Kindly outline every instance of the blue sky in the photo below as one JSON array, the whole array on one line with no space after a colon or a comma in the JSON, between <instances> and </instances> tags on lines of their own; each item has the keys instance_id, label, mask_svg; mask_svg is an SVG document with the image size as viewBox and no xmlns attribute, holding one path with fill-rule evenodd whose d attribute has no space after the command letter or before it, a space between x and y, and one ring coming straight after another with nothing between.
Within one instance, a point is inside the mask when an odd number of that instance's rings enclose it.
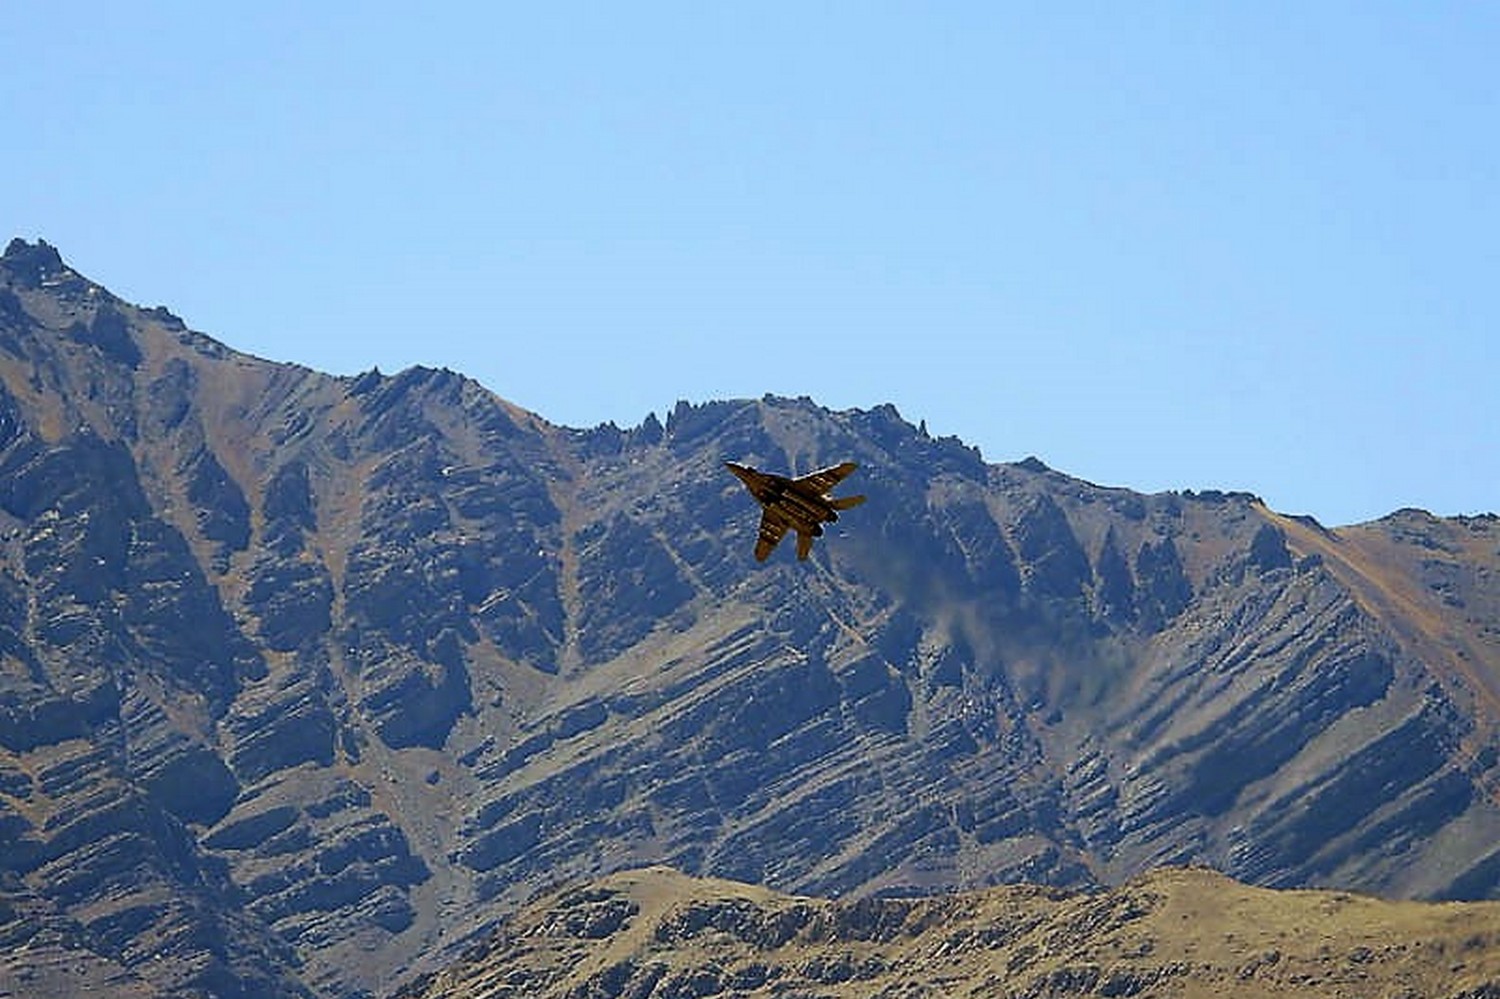
<instances>
[{"instance_id":1,"label":"blue sky","mask_svg":"<svg viewBox=\"0 0 1500 999\"><path fill-rule=\"evenodd\" d=\"M26 5L9 12L0 39L0 237L46 238L77 268L133 302L164 305L234 348L339 374L420 364L452 367L558 424L634 423L683 399L805 394L834 409L894 403L909 420L977 445L992 462L1034 455L1071 475L1138 489L1248 489L1279 509L1342 525L1414 505L1445 515L1500 509L1500 348L1500 5L1481 3L652 3L622 4L166 3Z\"/></svg>"}]
</instances>

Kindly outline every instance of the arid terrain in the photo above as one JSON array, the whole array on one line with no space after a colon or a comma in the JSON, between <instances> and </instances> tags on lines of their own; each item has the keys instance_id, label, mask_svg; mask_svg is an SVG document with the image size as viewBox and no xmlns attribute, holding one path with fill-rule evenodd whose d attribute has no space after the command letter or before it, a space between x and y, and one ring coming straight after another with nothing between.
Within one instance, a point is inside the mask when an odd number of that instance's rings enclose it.
<instances>
[{"instance_id":1,"label":"arid terrain","mask_svg":"<svg viewBox=\"0 0 1500 999\"><path fill-rule=\"evenodd\" d=\"M1467 999L1500 995L1500 904L1388 902L1342 892L1255 889L1202 869L1162 869L1096 895L1017 885L922 899L870 898L841 902L792 897L729 882L693 879L659 868L618 874L549 895L525 907L495 936L454 968L409 987L402 999L491 999L495 997L760 996L1040 999L1074 996L1148 996L1178 999L1396 996Z\"/></svg>"},{"instance_id":2,"label":"arid terrain","mask_svg":"<svg viewBox=\"0 0 1500 999\"><path fill-rule=\"evenodd\" d=\"M559 886L655 865L798 896L860 900L923 895L929 907L981 905L973 890L1006 885L1059 911L1112 897L1056 894L1202 877L1150 871L1205 866L1261 888L1319 888L1413 901L1500 899L1500 519L1399 511L1369 524L1330 527L1275 511L1247 492L1140 492L1081 481L1034 459L994 464L956 438L935 438L887 405L840 411L781 397L679 404L632 427L561 428L449 370L333 376L240 354L158 308L133 306L72 269L51 245L13 241L0 266L0 996L368 996L444 968L526 904ZM786 545L762 566L753 557L758 511L723 460L794 472L857 460L847 491L868 494L800 564ZM1291 942L1264 981L1303 966ZM1239 970L1254 952L1211 960Z\"/></svg>"}]
</instances>

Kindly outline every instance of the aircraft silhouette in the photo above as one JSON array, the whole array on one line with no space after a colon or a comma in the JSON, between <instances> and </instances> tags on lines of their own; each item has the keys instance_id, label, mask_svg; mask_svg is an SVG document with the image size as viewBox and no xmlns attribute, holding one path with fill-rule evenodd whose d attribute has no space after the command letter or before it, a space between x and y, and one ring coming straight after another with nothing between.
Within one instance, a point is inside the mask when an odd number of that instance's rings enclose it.
<instances>
[{"instance_id":1,"label":"aircraft silhouette","mask_svg":"<svg viewBox=\"0 0 1500 999\"><path fill-rule=\"evenodd\" d=\"M756 560L764 561L789 529L797 531L797 556L800 561L808 558L814 538L823 535L822 523L838 521L838 512L854 507L865 501L865 495L831 497L829 492L859 466L853 462L846 462L794 478L759 471L751 467L727 461L725 466L739 478L763 509L755 551Z\"/></svg>"}]
</instances>

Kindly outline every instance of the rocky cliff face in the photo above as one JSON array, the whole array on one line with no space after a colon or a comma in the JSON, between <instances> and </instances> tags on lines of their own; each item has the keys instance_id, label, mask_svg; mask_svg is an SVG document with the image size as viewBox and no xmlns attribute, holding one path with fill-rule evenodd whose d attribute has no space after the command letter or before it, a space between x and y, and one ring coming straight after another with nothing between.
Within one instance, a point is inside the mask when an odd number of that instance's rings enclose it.
<instances>
[{"instance_id":1,"label":"rocky cliff face","mask_svg":"<svg viewBox=\"0 0 1500 999\"><path fill-rule=\"evenodd\" d=\"M838 413L786 398L685 405L631 428L559 429L446 370L339 378L243 356L186 327L165 309L137 309L72 271L49 245L13 242L0 263L0 947L0 994L56 995L54 970L129 994L372 995L459 947L519 900L556 881L650 863L801 892L879 895L1029 881L1072 887L1117 882L1164 863L1205 863L1262 886L1325 885L1410 897L1500 897L1500 520L1440 520L1414 510L1338 531L1273 513L1248 494L1141 494L1079 482L1034 461L994 466L955 439L932 439L887 407ZM751 558L757 513L723 458L800 471L850 457L868 499L801 565L784 551L762 567Z\"/></svg>"}]
</instances>

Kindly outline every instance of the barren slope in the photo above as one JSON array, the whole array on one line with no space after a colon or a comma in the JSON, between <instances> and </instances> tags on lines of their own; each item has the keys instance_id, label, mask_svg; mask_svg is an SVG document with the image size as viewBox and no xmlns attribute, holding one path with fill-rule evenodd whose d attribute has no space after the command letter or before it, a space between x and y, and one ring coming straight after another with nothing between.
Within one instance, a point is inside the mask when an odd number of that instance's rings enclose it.
<instances>
[{"instance_id":1,"label":"barren slope","mask_svg":"<svg viewBox=\"0 0 1500 999\"><path fill-rule=\"evenodd\" d=\"M929 997L936 999L1148 995L1165 999L1301 996L1360 999L1372 996L1483 997L1500 992L1500 903L1394 903L1340 892L1253 889L1202 869L1163 869L1098 895L1017 886L925 899L869 899L841 902L781 895L729 882L689 879L661 868L620 874L548 895L524 907L483 946L453 968L409 987L402 999L710 996Z\"/></svg>"},{"instance_id":2,"label":"barren slope","mask_svg":"<svg viewBox=\"0 0 1500 999\"><path fill-rule=\"evenodd\" d=\"M339 379L234 353L159 309L139 310L71 271L51 247L15 242L0 265L0 934L0 994L64 994L23 975L67 965L148 993L354 995L443 962L515 905L559 881L657 863L795 892L852 895L959 889L1021 880L1072 886L1119 883L1162 864L1205 863L1260 885L1323 885L1405 897L1489 898L1500 894L1495 688L1500 532L1494 517L1446 521L1411 512L1333 533L1271 512L1246 493L1142 494L1080 482L1034 461L993 465L956 439L933 439L889 407L835 412L787 398L683 404L634 428L560 429L451 372L420 369ZM870 496L800 565L785 551L761 567L751 557L757 510L720 462L726 457L794 471L849 457L863 465L851 485Z\"/></svg>"}]
</instances>

